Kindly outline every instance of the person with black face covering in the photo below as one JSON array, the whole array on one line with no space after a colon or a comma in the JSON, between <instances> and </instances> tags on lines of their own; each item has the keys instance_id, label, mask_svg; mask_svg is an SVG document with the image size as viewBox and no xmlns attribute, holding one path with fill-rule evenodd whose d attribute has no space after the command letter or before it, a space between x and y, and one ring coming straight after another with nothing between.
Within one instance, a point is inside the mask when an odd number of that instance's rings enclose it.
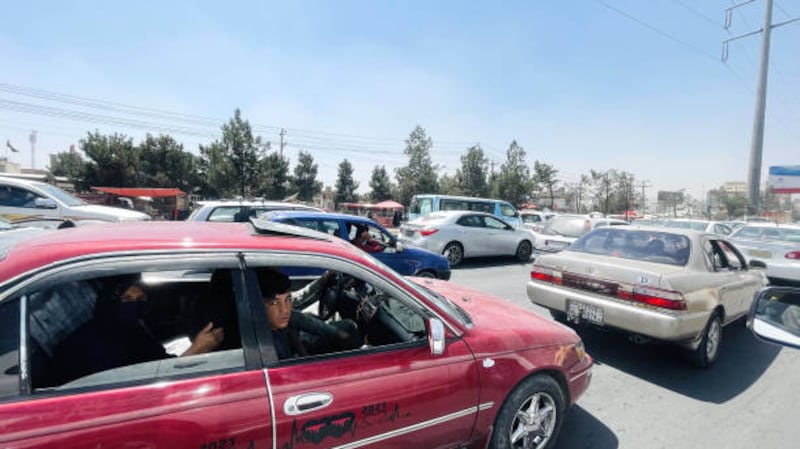
<instances>
[{"instance_id":1,"label":"person with black face covering","mask_svg":"<svg viewBox=\"0 0 800 449\"><path fill-rule=\"evenodd\" d=\"M54 352L50 365L55 368L50 371L52 385L59 385L90 374L119 367L173 357L141 322L147 301L147 293L136 277L127 277L117 284L110 300L99 300L96 306L94 316L61 342ZM212 351L218 347L224 338L224 330L220 328L213 329L213 323L208 323L195 337L190 347L181 356L205 353Z\"/></svg>"}]
</instances>

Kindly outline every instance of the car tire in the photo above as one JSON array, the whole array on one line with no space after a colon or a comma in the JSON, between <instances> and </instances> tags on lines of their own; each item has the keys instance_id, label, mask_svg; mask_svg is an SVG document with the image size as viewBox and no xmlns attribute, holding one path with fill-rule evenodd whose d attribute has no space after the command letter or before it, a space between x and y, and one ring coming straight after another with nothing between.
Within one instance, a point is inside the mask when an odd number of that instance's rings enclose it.
<instances>
[{"instance_id":1,"label":"car tire","mask_svg":"<svg viewBox=\"0 0 800 449\"><path fill-rule=\"evenodd\" d=\"M719 355L720 347L722 340L722 323L720 313L715 311L710 318L703 331L699 346L691 354L692 361L698 368L708 368L718 359Z\"/></svg>"},{"instance_id":2,"label":"car tire","mask_svg":"<svg viewBox=\"0 0 800 449\"><path fill-rule=\"evenodd\" d=\"M448 260L451 267L455 267L461 264L463 260L464 256L464 252L463 247L460 243L454 242L449 242L445 247L442 253Z\"/></svg>"},{"instance_id":3,"label":"car tire","mask_svg":"<svg viewBox=\"0 0 800 449\"><path fill-rule=\"evenodd\" d=\"M515 255L517 259L521 262L526 262L530 261L532 253L532 245L530 241L526 240L520 242L517 248Z\"/></svg>"},{"instance_id":4,"label":"car tire","mask_svg":"<svg viewBox=\"0 0 800 449\"><path fill-rule=\"evenodd\" d=\"M517 386L505 400L496 418L490 444L490 449L506 449L527 448L544 449L554 447L562 424L566 408L565 394L557 381L548 375L536 375L526 379Z\"/></svg>"},{"instance_id":5,"label":"car tire","mask_svg":"<svg viewBox=\"0 0 800 449\"><path fill-rule=\"evenodd\" d=\"M432 271L428 270L424 270L415 274L414 276L424 278L437 278L437 276Z\"/></svg>"}]
</instances>

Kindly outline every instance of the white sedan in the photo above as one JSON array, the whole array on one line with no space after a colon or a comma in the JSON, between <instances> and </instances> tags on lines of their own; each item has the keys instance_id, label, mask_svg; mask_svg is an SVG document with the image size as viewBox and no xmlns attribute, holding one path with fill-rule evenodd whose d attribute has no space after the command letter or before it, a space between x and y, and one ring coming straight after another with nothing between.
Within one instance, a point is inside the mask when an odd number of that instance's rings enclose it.
<instances>
[{"instance_id":1,"label":"white sedan","mask_svg":"<svg viewBox=\"0 0 800 449\"><path fill-rule=\"evenodd\" d=\"M690 354L697 365L704 367L711 365L718 358L722 335L721 327L747 314L757 291L767 285L764 262L752 262L749 267L744 256L724 236L681 229L614 227L597 229L583 236L562 252L536 257L527 287L528 297L533 303L548 308L556 319L617 329L629 333L636 342L656 340L679 344L690 350Z\"/></svg>"},{"instance_id":2,"label":"white sedan","mask_svg":"<svg viewBox=\"0 0 800 449\"><path fill-rule=\"evenodd\" d=\"M513 256L524 262L529 261L532 253L532 235L526 230L517 229L488 213L468 211L443 211L429 214L401 226L399 237L401 241L415 245L443 255L449 260L451 267L458 266L465 258L487 256Z\"/></svg>"},{"instance_id":3,"label":"white sedan","mask_svg":"<svg viewBox=\"0 0 800 449\"><path fill-rule=\"evenodd\" d=\"M766 263L766 273L772 284L800 286L800 226L794 225L779 225L772 223L748 223L735 231L730 237L736 246L741 249L746 258L753 260L760 260Z\"/></svg>"}]
</instances>

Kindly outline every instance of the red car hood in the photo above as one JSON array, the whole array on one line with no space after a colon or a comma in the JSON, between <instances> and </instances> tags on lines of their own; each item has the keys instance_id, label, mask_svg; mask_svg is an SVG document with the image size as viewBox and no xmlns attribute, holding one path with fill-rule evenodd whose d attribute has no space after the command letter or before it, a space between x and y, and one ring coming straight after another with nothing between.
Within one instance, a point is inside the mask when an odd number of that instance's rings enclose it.
<instances>
[{"instance_id":1,"label":"red car hood","mask_svg":"<svg viewBox=\"0 0 800 449\"><path fill-rule=\"evenodd\" d=\"M521 350L554 345L571 345L581 341L575 331L548 318L543 317L531 311L494 296L449 282L425 279L424 285L434 291L449 299L468 313L473 321L473 328L466 328L463 336L478 357L482 354Z\"/></svg>"}]
</instances>

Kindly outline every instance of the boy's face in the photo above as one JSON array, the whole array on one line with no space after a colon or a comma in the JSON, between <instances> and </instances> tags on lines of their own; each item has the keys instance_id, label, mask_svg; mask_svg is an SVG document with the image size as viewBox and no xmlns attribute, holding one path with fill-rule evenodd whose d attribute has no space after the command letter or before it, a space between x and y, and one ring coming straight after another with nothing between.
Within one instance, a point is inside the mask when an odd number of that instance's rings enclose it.
<instances>
[{"instance_id":1,"label":"boy's face","mask_svg":"<svg viewBox=\"0 0 800 449\"><path fill-rule=\"evenodd\" d=\"M269 325L272 330L278 330L286 328L288 326L292 308L291 296L291 292L286 292L281 294L277 294L274 299L264 299L263 301L267 316Z\"/></svg>"}]
</instances>

